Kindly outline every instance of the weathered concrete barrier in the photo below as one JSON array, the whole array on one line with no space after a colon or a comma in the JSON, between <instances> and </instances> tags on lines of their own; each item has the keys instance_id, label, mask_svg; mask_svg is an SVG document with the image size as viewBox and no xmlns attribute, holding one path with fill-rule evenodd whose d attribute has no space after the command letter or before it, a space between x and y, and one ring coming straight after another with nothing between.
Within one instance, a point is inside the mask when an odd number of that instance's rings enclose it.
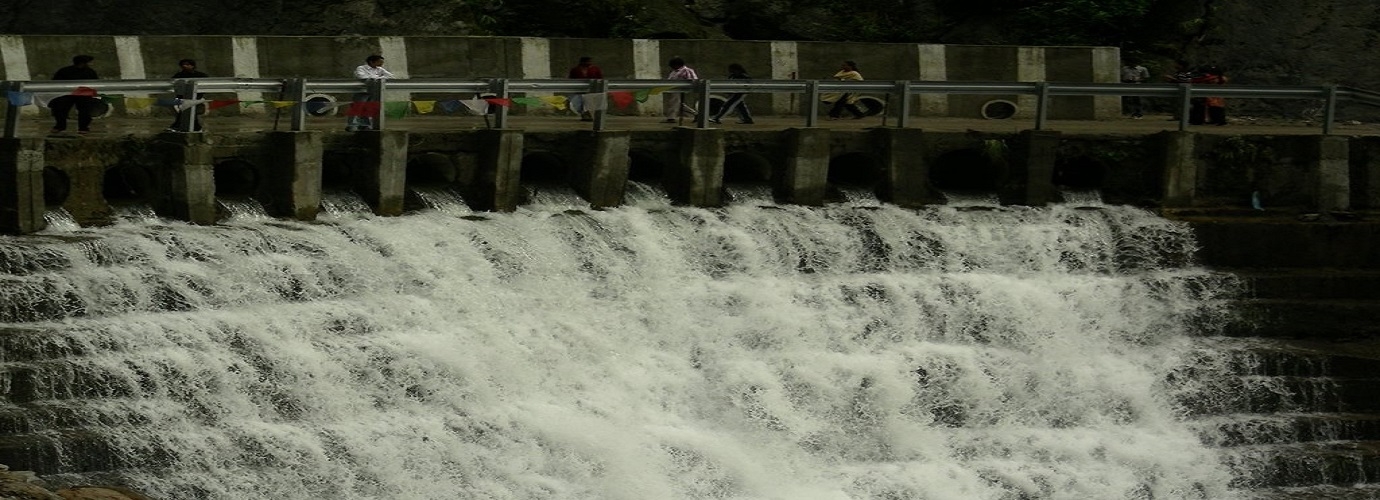
<instances>
[{"instance_id":1,"label":"weathered concrete barrier","mask_svg":"<svg viewBox=\"0 0 1380 500\"><path fill-rule=\"evenodd\" d=\"M658 185L678 204L709 207L725 204L725 187L736 182L766 183L778 202L819 206L837 198L841 189L868 190L885 202L911 207L942 203L954 194L987 193L1007 204L1038 205L1059 201L1062 192L1098 190L1106 202L1179 210L1222 208L1300 213L1373 208L1380 197L1374 175L1380 162L1375 138L1323 136L1254 137L1165 132L1142 136L1100 136L1041 131L1010 133L946 133L907 128L744 130L679 128L641 131L527 131L510 129L434 132L379 131L344 134L309 132L166 134L73 140L11 139L0 144L0 232L20 234L43 230L45 211L63 209L83 226L109 223L118 204L144 203L163 216L205 225L218 222L221 200L253 198L273 216L304 220L316 218L326 188L353 190L380 216L405 213L409 191L424 183L454 190L475 211L511 211L525 202L527 183L564 184L595 208L621 205L629 179Z\"/></svg>"}]
</instances>

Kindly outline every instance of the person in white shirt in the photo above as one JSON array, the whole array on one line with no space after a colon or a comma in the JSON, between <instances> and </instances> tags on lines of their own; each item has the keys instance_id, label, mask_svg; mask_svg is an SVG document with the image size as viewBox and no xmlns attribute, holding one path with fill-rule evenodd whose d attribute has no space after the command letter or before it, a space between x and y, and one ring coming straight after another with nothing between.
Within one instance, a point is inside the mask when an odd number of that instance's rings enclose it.
<instances>
[{"instance_id":1,"label":"person in white shirt","mask_svg":"<svg viewBox=\"0 0 1380 500\"><path fill-rule=\"evenodd\" d=\"M688 114L693 116L697 113L693 108L683 103L683 94L679 92L668 92L663 94L663 113L665 117L664 123L676 123L678 117L682 114ZM675 80L697 80L698 76L695 70L686 65L682 57L673 57L668 64L671 70L666 79Z\"/></svg>"},{"instance_id":2,"label":"person in white shirt","mask_svg":"<svg viewBox=\"0 0 1380 500\"><path fill-rule=\"evenodd\" d=\"M1121 68L1120 77L1122 83L1145 83L1150 77L1149 71L1137 61L1133 60L1128 60L1126 64ZM1123 102L1129 113L1133 119L1141 119L1143 116L1143 106L1140 96L1123 96Z\"/></svg>"},{"instance_id":3,"label":"person in white shirt","mask_svg":"<svg viewBox=\"0 0 1380 500\"><path fill-rule=\"evenodd\" d=\"M384 59L381 55L370 55L365 60L365 64L356 67L354 71L354 77L367 82L371 80L383 80L395 77L392 73L383 67ZM374 130L374 117L367 115L359 115L352 112L347 119L346 131L369 130ZM358 93L353 96L353 103L372 102L372 96L367 93Z\"/></svg>"}]
</instances>

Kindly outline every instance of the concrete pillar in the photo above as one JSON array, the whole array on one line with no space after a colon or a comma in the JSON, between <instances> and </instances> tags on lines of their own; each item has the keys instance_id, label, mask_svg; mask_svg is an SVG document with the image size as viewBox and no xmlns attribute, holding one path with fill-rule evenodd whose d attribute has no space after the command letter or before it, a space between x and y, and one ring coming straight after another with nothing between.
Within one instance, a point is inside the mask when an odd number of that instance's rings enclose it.
<instances>
[{"instance_id":1,"label":"concrete pillar","mask_svg":"<svg viewBox=\"0 0 1380 500\"><path fill-rule=\"evenodd\" d=\"M1046 81L1046 53L1043 47L1016 47L1017 81L1022 82L1041 82ZM1015 118L1026 119L1034 117L1037 107L1038 96L1032 95L1018 95L1016 101L1018 110Z\"/></svg>"},{"instance_id":2,"label":"concrete pillar","mask_svg":"<svg viewBox=\"0 0 1380 500\"><path fill-rule=\"evenodd\" d=\"M1053 182L1054 169L1057 158L1057 150L1062 137L1060 132L1048 131L1026 130L1021 132L1017 148L1011 156L1012 162L1009 166L1006 184L1001 193L1002 203L1035 206L1041 206L1055 201L1056 191Z\"/></svg>"},{"instance_id":3,"label":"concrete pillar","mask_svg":"<svg viewBox=\"0 0 1380 500\"><path fill-rule=\"evenodd\" d=\"M823 205L828 183L828 171L830 163L830 130L823 128L794 128L785 130L784 138L786 146L785 168L775 179L776 197L786 203L814 206Z\"/></svg>"},{"instance_id":4,"label":"concrete pillar","mask_svg":"<svg viewBox=\"0 0 1380 500\"><path fill-rule=\"evenodd\" d=\"M524 142L523 131L514 129L488 129L475 132L480 136L479 143L485 145L485 149L480 153L474 184L467 190L465 197L466 201L473 200L471 206L477 210L506 211L514 211L521 199L521 181L520 176Z\"/></svg>"},{"instance_id":5,"label":"concrete pillar","mask_svg":"<svg viewBox=\"0 0 1380 500\"><path fill-rule=\"evenodd\" d=\"M408 143L408 134L402 131L384 130L355 132L355 136L364 152L361 155L361 175L357 181L356 189L365 201L377 215L392 216L402 215L404 204ZM316 176L317 190L319 194L320 172Z\"/></svg>"},{"instance_id":6,"label":"concrete pillar","mask_svg":"<svg viewBox=\"0 0 1380 500\"><path fill-rule=\"evenodd\" d=\"M0 233L13 234L25 234L39 231L46 228L43 178L44 158L44 141L39 139L2 138L0 142Z\"/></svg>"},{"instance_id":7,"label":"concrete pillar","mask_svg":"<svg viewBox=\"0 0 1380 500\"><path fill-rule=\"evenodd\" d=\"M1374 153L1380 149L1380 138L1372 137L1353 137L1350 149L1356 153L1356 164L1351 181L1355 197L1352 201L1354 207L1372 209L1380 207L1380 156Z\"/></svg>"},{"instance_id":8,"label":"concrete pillar","mask_svg":"<svg viewBox=\"0 0 1380 500\"><path fill-rule=\"evenodd\" d=\"M270 159L269 170L272 176L270 189L272 202L269 208L274 216L293 218L306 221L315 220L321 203L323 136L317 132L289 132L267 132L269 145L275 153Z\"/></svg>"},{"instance_id":9,"label":"concrete pillar","mask_svg":"<svg viewBox=\"0 0 1380 500\"><path fill-rule=\"evenodd\" d=\"M1161 205L1166 208L1175 208L1190 207L1196 204L1198 166L1195 156L1196 132L1165 131L1157 135L1161 142L1162 160L1164 176L1164 191Z\"/></svg>"},{"instance_id":10,"label":"concrete pillar","mask_svg":"<svg viewBox=\"0 0 1380 500\"><path fill-rule=\"evenodd\" d=\"M1118 83L1120 79L1120 49L1116 47L1091 47L1092 81L1096 83ZM1099 120L1121 119L1121 96L1094 96L1094 119Z\"/></svg>"},{"instance_id":11,"label":"concrete pillar","mask_svg":"<svg viewBox=\"0 0 1380 500\"><path fill-rule=\"evenodd\" d=\"M574 168L574 186L577 192L595 208L611 207L621 205L626 187L630 165L629 155L631 140L631 131L578 131L577 135L580 139L579 143L591 145L577 159Z\"/></svg>"},{"instance_id":12,"label":"concrete pillar","mask_svg":"<svg viewBox=\"0 0 1380 500\"><path fill-rule=\"evenodd\" d=\"M945 45L933 44L917 44L919 59L919 70L918 79L922 81L947 81L947 53ZM934 94L930 93L918 95L918 111L920 116L949 116L949 94Z\"/></svg>"},{"instance_id":13,"label":"concrete pillar","mask_svg":"<svg viewBox=\"0 0 1380 500\"><path fill-rule=\"evenodd\" d=\"M1315 198L1318 211L1342 211L1349 210L1351 206L1350 167L1350 145L1347 137L1325 136L1316 136L1317 144L1316 162L1312 167L1315 173Z\"/></svg>"},{"instance_id":14,"label":"concrete pillar","mask_svg":"<svg viewBox=\"0 0 1380 500\"><path fill-rule=\"evenodd\" d=\"M215 196L214 166L211 145L205 134L161 134L160 139L166 146L166 172L161 176L165 181L164 186L165 194L158 197L160 206L154 206L158 213L195 224L214 224L218 218Z\"/></svg>"},{"instance_id":15,"label":"concrete pillar","mask_svg":"<svg viewBox=\"0 0 1380 500\"><path fill-rule=\"evenodd\" d=\"M770 43L771 63L771 78L775 80L794 80L800 78L799 71L798 46L796 42L790 41L774 41ZM771 114L779 116L788 116L800 114L800 95L793 93L771 93Z\"/></svg>"},{"instance_id":16,"label":"concrete pillar","mask_svg":"<svg viewBox=\"0 0 1380 500\"><path fill-rule=\"evenodd\" d=\"M676 133L680 147L679 163L668 167L665 184L672 202L702 207L712 207L721 206L723 202L723 180L725 149L723 129L682 128L677 128Z\"/></svg>"},{"instance_id":17,"label":"concrete pillar","mask_svg":"<svg viewBox=\"0 0 1380 500\"><path fill-rule=\"evenodd\" d=\"M943 198L930 182L928 165L925 161L924 146L924 134L921 129L879 128L871 131L873 142L878 153L879 166L882 176L882 185L878 191L879 197L884 201L903 207L915 207L943 202Z\"/></svg>"}]
</instances>

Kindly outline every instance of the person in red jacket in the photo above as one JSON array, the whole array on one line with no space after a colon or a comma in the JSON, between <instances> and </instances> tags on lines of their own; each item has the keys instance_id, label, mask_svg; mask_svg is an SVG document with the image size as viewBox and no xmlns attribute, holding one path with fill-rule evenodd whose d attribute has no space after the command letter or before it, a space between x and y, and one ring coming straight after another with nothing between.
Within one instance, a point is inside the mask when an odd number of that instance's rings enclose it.
<instances>
[{"instance_id":1,"label":"person in red jacket","mask_svg":"<svg viewBox=\"0 0 1380 500\"><path fill-rule=\"evenodd\" d=\"M601 68L593 63L593 58L589 56L582 56L579 60L578 64L571 68L568 73L567 78L571 79L588 80L598 80L604 78ZM592 116L589 111L585 110L583 100L578 93L569 98L570 104L570 109L581 116L581 121L592 121Z\"/></svg>"},{"instance_id":2,"label":"person in red jacket","mask_svg":"<svg viewBox=\"0 0 1380 500\"><path fill-rule=\"evenodd\" d=\"M1193 106L1194 115L1190 117L1190 123L1204 123L1214 125L1226 125L1225 99L1221 97L1207 97L1201 100L1202 110L1198 105ZM1200 74L1191 79L1190 82L1195 84L1216 85L1225 85L1228 81L1221 69L1215 66L1210 66L1203 69Z\"/></svg>"}]
</instances>

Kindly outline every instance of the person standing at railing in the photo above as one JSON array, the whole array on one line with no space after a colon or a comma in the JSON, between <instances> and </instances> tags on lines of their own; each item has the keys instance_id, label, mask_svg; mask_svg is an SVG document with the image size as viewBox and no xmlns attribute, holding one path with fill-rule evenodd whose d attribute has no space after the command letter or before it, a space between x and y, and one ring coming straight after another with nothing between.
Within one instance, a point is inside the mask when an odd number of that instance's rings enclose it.
<instances>
[{"instance_id":1,"label":"person standing at railing","mask_svg":"<svg viewBox=\"0 0 1380 500\"><path fill-rule=\"evenodd\" d=\"M1145 83L1150 77L1149 71L1137 61L1128 59L1127 63L1121 68L1120 77L1122 83L1127 83L1138 84ZM1141 96L1123 96L1123 102L1133 120L1143 118L1143 109Z\"/></svg>"},{"instance_id":2,"label":"person standing at railing","mask_svg":"<svg viewBox=\"0 0 1380 500\"><path fill-rule=\"evenodd\" d=\"M381 106L365 106L361 103L377 102L369 92L358 93L353 96L352 108L347 119L346 131L369 130L374 129L374 116L381 111ZM354 77L368 83L374 80L384 80L395 77L392 73L383 67L385 58L377 54L366 57L364 64L357 67L354 71Z\"/></svg>"},{"instance_id":3,"label":"person standing at railing","mask_svg":"<svg viewBox=\"0 0 1380 500\"><path fill-rule=\"evenodd\" d=\"M854 119L861 119L866 116L857 105L858 97L856 93L832 93L823 95L821 100L826 103L833 103L827 115L832 120L840 119L844 110L852 114ZM848 81L860 81L864 79L858 70L857 64L853 61L847 60L842 63L840 70L833 75L833 79Z\"/></svg>"},{"instance_id":4,"label":"person standing at railing","mask_svg":"<svg viewBox=\"0 0 1380 500\"><path fill-rule=\"evenodd\" d=\"M1225 98L1216 96L1203 98L1201 102L1202 107L1194 106L1196 116L1191 116L1190 123L1205 123L1212 125L1226 125ZM1192 79L1190 83L1210 85L1225 85L1228 81L1221 69L1215 66L1210 66L1203 69L1200 75Z\"/></svg>"},{"instance_id":5,"label":"person standing at railing","mask_svg":"<svg viewBox=\"0 0 1380 500\"><path fill-rule=\"evenodd\" d=\"M678 117L685 113L695 115L697 111L683 103L683 92L667 92L662 94L663 98L663 113L665 117L664 123L676 123ZM686 65L682 57L676 56L669 60L668 65L671 70L667 77L668 80L698 80L699 78L695 70Z\"/></svg>"},{"instance_id":6,"label":"person standing at railing","mask_svg":"<svg viewBox=\"0 0 1380 500\"><path fill-rule=\"evenodd\" d=\"M90 126L93 120L93 111L98 101L93 95L78 95L74 93L57 97L49 101L48 105L53 115L55 123L49 134L60 134L66 130L68 117L73 106L77 109L78 135L84 135L90 133ZM72 65L61 68L54 73L52 80L95 80L99 78L97 72L89 66L95 57L88 55L78 55L72 58Z\"/></svg>"},{"instance_id":7,"label":"person standing at railing","mask_svg":"<svg viewBox=\"0 0 1380 500\"><path fill-rule=\"evenodd\" d=\"M599 80L604 78L601 68L593 63L593 58L590 56L582 56L576 65L569 70L567 78L571 79L586 80ZM569 99L569 108L580 116L581 121L592 121L593 118L590 112L584 108L584 103L580 93L575 93Z\"/></svg>"},{"instance_id":8,"label":"person standing at railing","mask_svg":"<svg viewBox=\"0 0 1380 500\"><path fill-rule=\"evenodd\" d=\"M178 62L180 70L171 77L173 80L197 78L207 78L209 75L196 69L196 64L195 60L189 59L183 59ZM181 131L182 112L174 110L175 119L171 125L165 130L168 132L176 132ZM200 120L194 120L194 131L202 131L203 129ZM204 106L198 105L192 113L199 113ZM189 99L200 99L202 95L198 94ZM180 99L189 98L178 94L176 97Z\"/></svg>"},{"instance_id":9,"label":"person standing at railing","mask_svg":"<svg viewBox=\"0 0 1380 500\"><path fill-rule=\"evenodd\" d=\"M737 112L740 124L753 124L754 122L747 104L745 101L746 93L735 93L730 95L717 112L709 121L717 124L721 123L722 118L731 112ZM746 81L751 79L743 66L737 63L733 63L728 66L728 79Z\"/></svg>"}]
</instances>

